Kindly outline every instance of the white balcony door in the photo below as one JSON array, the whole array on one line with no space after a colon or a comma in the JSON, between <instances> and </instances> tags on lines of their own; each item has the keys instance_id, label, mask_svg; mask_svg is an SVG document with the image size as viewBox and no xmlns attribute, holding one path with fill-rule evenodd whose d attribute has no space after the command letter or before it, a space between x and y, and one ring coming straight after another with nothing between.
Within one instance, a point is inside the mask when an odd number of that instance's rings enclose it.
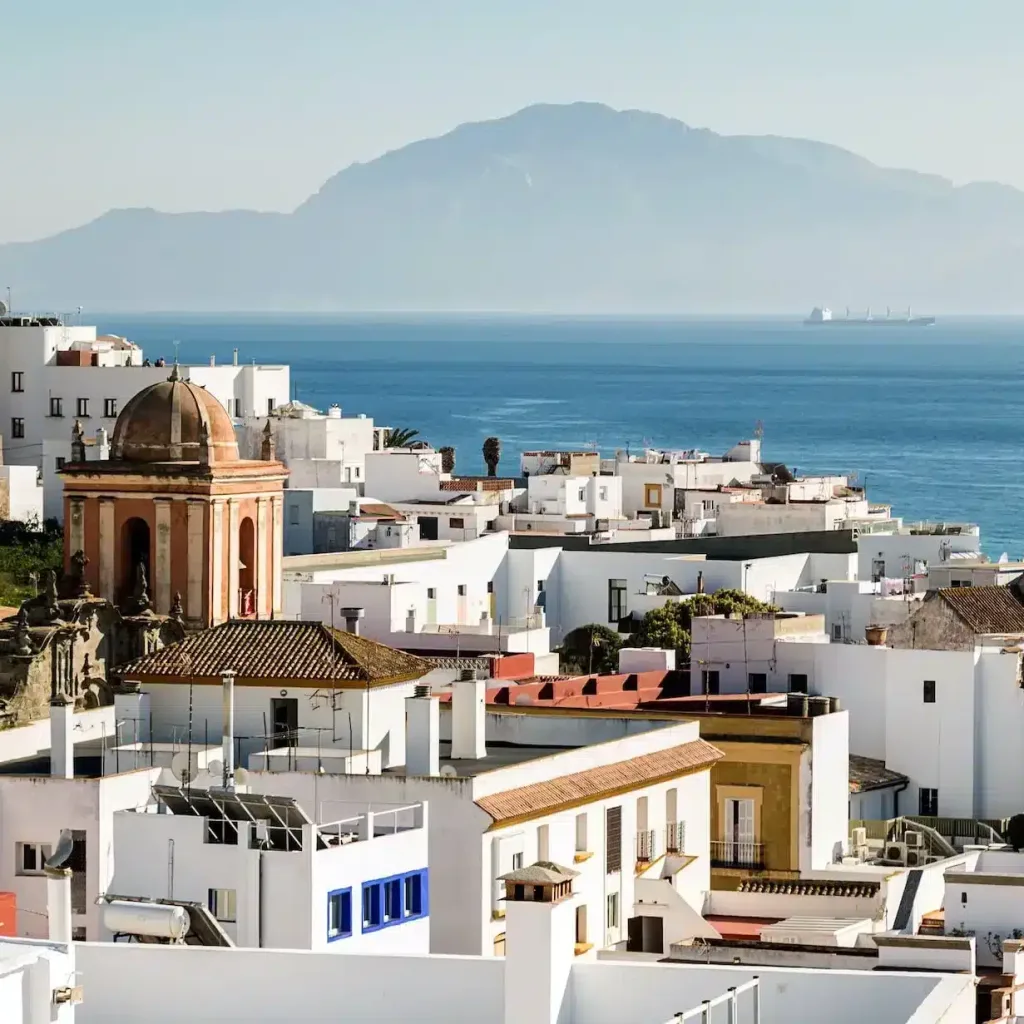
<instances>
[{"instance_id":1,"label":"white balcony door","mask_svg":"<svg viewBox=\"0 0 1024 1024\"><path fill-rule=\"evenodd\" d=\"M754 862L755 829L754 814L754 800L729 798L725 802L725 836L728 847L729 858L736 863Z\"/></svg>"}]
</instances>

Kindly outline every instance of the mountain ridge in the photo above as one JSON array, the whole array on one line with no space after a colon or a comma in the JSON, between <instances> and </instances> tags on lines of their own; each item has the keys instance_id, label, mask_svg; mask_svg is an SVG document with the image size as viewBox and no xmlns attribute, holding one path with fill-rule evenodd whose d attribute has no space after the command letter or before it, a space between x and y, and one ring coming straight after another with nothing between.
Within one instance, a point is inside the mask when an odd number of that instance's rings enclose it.
<instances>
[{"instance_id":1,"label":"mountain ridge","mask_svg":"<svg viewBox=\"0 0 1024 1024\"><path fill-rule=\"evenodd\" d=\"M92 221L37 241L0 245L0 273L23 304L55 309L80 304L112 310L460 310L602 312L771 312L799 310L822 301L857 304L880 299L921 308L1016 312L1024 308L1015 283L1024 267L1024 192L996 182L958 185L938 175L879 166L839 146L783 136L726 136L657 114L582 103L534 105L494 120L471 122L339 170L291 212L230 211L167 213L148 207L111 209Z\"/></svg>"}]
</instances>

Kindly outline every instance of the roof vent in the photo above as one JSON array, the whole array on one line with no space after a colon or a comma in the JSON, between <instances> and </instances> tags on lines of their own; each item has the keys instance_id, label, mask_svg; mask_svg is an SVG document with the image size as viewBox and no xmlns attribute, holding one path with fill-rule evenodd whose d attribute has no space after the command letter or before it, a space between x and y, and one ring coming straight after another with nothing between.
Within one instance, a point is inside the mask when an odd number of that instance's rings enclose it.
<instances>
[{"instance_id":1,"label":"roof vent","mask_svg":"<svg viewBox=\"0 0 1024 1024\"><path fill-rule=\"evenodd\" d=\"M414 688L414 696L418 698L425 698L430 697L431 692L431 688L429 684L417 684Z\"/></svg>"}]
</instances>

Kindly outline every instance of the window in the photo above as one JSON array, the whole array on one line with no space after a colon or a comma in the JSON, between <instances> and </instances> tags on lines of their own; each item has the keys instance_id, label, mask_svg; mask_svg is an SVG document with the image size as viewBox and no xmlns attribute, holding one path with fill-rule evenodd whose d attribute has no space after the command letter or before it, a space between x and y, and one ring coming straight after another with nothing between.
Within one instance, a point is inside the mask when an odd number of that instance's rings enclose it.
<instances>
[{"instance_id":1,"label":"window","mask_svg":"<svg viewBox=\"0 0 1024 1024\"><path fill-rule=\"evenodd\" d=\"M355 466L354 471L354 476L356 480L360 479L360 468Z\"/></svg>"},{"instance_id":2,"label":"window","mask_svg":"<svg viewBox=\"0 0 1024 1024\"><path fill-rule=\"evenodd\" d=\"M512 854L512 866L511 870L514 871L522 869L524 862L524 856L521 851Z\"/></svg>"},{"instance_id":3,"label":"window","mask_svg":"<svg viewBox=\"0 0 1024 1024\"><path fill-rule=\"evenodd\" d=\"M608 490L607 486L601 486L599 489L599 500L604 501L608 501Z\"/></svg>"},{"instance_id":4,"label":"window","mask_svg":"<svg viewBox=\"0 0 1024 1024\"><path fill-rule=\"evenodd\" d=\"M299 506L295 504L289 504L289 525L299 525L300 519L299 510Z\"/></svg>"},{"instance_id":5,"label":"window","mask_svg":"<svg viewBox=\"0 0 1024 1024\"><path fill-rule=\"evenodd\" d=\"M60 472L64 467L66 463L65 457L55 457L55 468L57 472Z\"/></svg>"},{"instance_id":6,"label":"window","mask_svg":"<svg viewBox=\"0 0 1024 1024\"><path fill-rule=\"evenodd\" d=\"M548 825L540 825L537 830L537 859L540 861L550 861L550 856L549 846L550 834Z\"/></svg>"},{"instance_id":7,"label":"window","mask_svg":"<svg viewBox=\"0 0 1024 1024\"><path fill-rule=\"evenodd\" d=\"M467 593L467 587L465 584L457 585L457 596L461 597L465 597Z\"/></svg>"},{"instance_id":8,"label":"window","mask_svg":"<svg viewBox=\"0 0 1024 1024\"><path fill-rule=\"evenodd\" d=\"M938 788L922 788L919 791L919 814L923 816L938 816Z\"/></svg>"},{"instance_id":9,"label":"window","mask_svg":"<svg viewBox=\"0 0 1024 1024\"><path fill-rule=\"evenodd\" d=\"M85 926L77 926L72 929L72 941L77 942L83 942L87 941L87 930Z\"/></svg>"},{"instance_id":10,"label":"window","mask_svg":"<svg viewBox=\"0 0 1024 1024\"><path fill-rule=\"evenodd\" d=\"M89 417L89 399L79 397L76 401L76 417Z\"/></svg>"},{"instance_id":11,"label":"window","mask_svg":"<svg viewBox=\"0 0 1024 1024\"><path fill-rule=\"evenodd\" d=\"M627 615L627 608L626 579L608 579L608 622L617 623Z\"/></svg>"},{"instance_id":12,"label":"window","mask_svg":"<svg viewBox=\"0 0 1024 1024\"><path fill-rule=\"evenodd\" d=\"M436 588L427 588L427 599L432 600L436 599Z\"/></svg>"},{"instance_id":13,"label":"window","mask_svg":"<svg viewBox=\"0 0 1024 1024\"><path fill-rule=\"evenodd\" d=\"M267 414L268 416L273 414L275 409L275 400L272 398L267 398Z\"/></svg>"},{"instance_id":14,"label":"window","mask_svg":"<svg viewBox=\"0 0 1024 1024\"><path fill-rule=\"evenodd\" d=\"M607 897L606 928L611 929L619 927L619 893L611 893Z\"/></svg>"},{"instance_id":15,"label":"window","mask_svg":"<svg viewBox=\"0 0 1024 1024\"><path fill-rule=\"evenodd\" d=\"M923 680L923 703L936 703L936 684L934 680Z\"/></svg>"},{"instance_id":16,"label":"window","mask_svg":"<svg viewBox=\"0 0 1024 1024\"><path fill-rule=\"evenodd\" d=\"M51 851L51 846L37 843L17 843L16 848L16 875L42 875L45 861L49 858Z\"/></svg>"},{"instance_id":17,"label":"window","mask_svg":"<svg viewBox=\"0 0 1024 1024\"><path fill-rule=\"evenodd\" d=\"M715 695L720 693L720 674L718 670L702 670L702 693L708 695Z\"/></svg>"},{"instance_id":18,"label":"window","mask_svg":"<svg viewBox=\"0 0 1024 1024\"><path fill-rule=\"evenodd\" d=\"M748 689L750 693L765 693L767 690L767 678L766 673L748 673Z\"/></svg>"},{"instance_id":19,"label":"window","mask_svg":"<svg viewBox=\"0 0 1024 1024\"><path fill-rule=\"evenodd\" d=\"M328 893L328 912L327 937L329 942L348 937L352 935L351 894L351 888L346 888Z\"/></svg>"},{"instance_id":20,"label":"window","mask_svg":"<svg viewBox=\"0 0 1024 1024\"><path fill-rule=\"evenodd\" d=\"M117 398L106 398L104 401L104 409L103 416L106 418L116 418L118 414L117 411Z\"/></svg>"},{"instance_id":21,"label":"window","mask_svg":"<svg viewBox=\"0 0 1024 1024\"><path fill-rule=\"evenodd\" d=\"M362 928L364 932L400 924L405 921L425 916L428 912L427 871L423 870L362 883Z\"/></svg>"},{"instance_id":22,"label":"window","mask_svg":"<svg viewBox=\"0 0 1024 1024\"><path fill-rule=\"evenodd\" d=\"M232 923L236 921L236 889L216 889L210 888L208 892L208 909L218 922Z\"/></svg>"},{"instance_id":23,"label":"window","mask_svg":"<svg viewBox=\"0 0 1024 1024\"><path fill-rule=\"evenodd\" d=\"M242 404L240 399L236 398L233 400L234 408L234 414L235 418L242 418Z\"/></svg>"},{"instance_id":24,"label":"window","mask_svg":"<svg viewBox=\"0 0 1024 1024\"><path fill-rule=\"evenodd\" d=\"M449 523L450 529L465 529L465 520L461 517L451 517Z\"/></svg>"},{"instance_id":25,"label":"window","mask_svg":"<svg viewBox=\"0 0 1024 1024\"><path fill-rule=\"evenodd\" d=\"M25 438L24 418L18 417L14 417L11 422L12 426L11 433L12 438L16 439Z\"/></svg>"},{"instance_id":26,"label":"window","mask_svg":"<svg viewBox=\"0 0 1024 1024\"><path fill-rule=\"evenodd\" d=\"M20 393L24 391L23 382L23 372L17 371L11 373L11 392Z\"/></svg>"},{"instance_id":27,"label":"window","mask_svg":"<svg viewBox=\"0 0 1024 1024\"><path fill-rule=\"evenodd\" d=\"M833 624L832 629L832 640L841 640L843 637L842 624Z\"/></svg>"},{"instance_id":28,"label":"window","mask_svg":"<svg viewBox=\"0 0 1024 1024\"><path fill-rule=\"evenodd\" d=\"M655 484L644 484L644 503L646 507L660 508L662 504L662 489L661 485Z\"/></svg>"},{"instance_id":29,"label":"window","mask_svg":"<svg viewBox=\"0 0 1024 1024\"><path fill-rule=\"evenodd\" d=\"M578 490L578 499L581 503L586 501L586 487L580 487Z\"/></svg>"},{"instance_id":30,"label":"window","mask_svg":"<svg viewBox=\"0 0 1024 1024\"><path fill-rule=\"evenodd\" d=\"M576 852L588 852L587 837L587 813L581 813L576 816L576 839L575 844Z\"/></svg>"},{"instance_id":31,"label":"window","mask_svg":"<svg viewBox=\"0 0 1024 1024\"><path fill-rule=\"evenodd\" d=\"M494 585L493 581L488 581L486 585L486 591L489 595L494 593Z\"/></svg>"},{"instance_id":32,"label":"window","mask_svg":"<svg viewBox=\"0 0 1024 1024\"><path fill-rule=\"evenodd\" d=\"M52 417L63 417L63 402L61 397L56 397L50 396L50 410L49 415Z\"/></svg>"},{"instance_id":33,"label":"window","mask_svg":"<svg viewBox=\"0 0 1024 1024\"><path fill-rule=\"evenodd\" d=\"M806 674L792 673L788 677L788 686L789 692L805 694L808 693L808 678Z\"/></svg>"},{"instance_id":34,"label":"window","mask_svg":"<svg viewBox=\"0 0 1024 1024\"><path fill-rule=\"evenodd\" d=\"M621 870L622 820L622 806L607 808L606 815L605 843L606 847L606 873L610 874Z\"/></svg>"}]
</instances>

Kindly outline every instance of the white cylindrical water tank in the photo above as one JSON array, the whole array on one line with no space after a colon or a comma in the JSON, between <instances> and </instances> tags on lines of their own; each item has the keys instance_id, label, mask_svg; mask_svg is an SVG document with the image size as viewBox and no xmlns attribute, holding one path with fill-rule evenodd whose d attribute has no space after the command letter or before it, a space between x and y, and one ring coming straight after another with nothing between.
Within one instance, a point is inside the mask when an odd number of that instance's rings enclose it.
<instances>
[{"instance_id":1,"label":"white cylindrical water tank","mask_svg":"<svg viewBox=\"0 0 1024 1024\"><path fill-rule=\"evenodd\" d=\"M140 903L128 901L110 901L104 909L104 925L111 933L143 936L173 940L181 940L188 932L190 925L190 917L185 907L150 903Z\"/></svg>"}]
</instances>

